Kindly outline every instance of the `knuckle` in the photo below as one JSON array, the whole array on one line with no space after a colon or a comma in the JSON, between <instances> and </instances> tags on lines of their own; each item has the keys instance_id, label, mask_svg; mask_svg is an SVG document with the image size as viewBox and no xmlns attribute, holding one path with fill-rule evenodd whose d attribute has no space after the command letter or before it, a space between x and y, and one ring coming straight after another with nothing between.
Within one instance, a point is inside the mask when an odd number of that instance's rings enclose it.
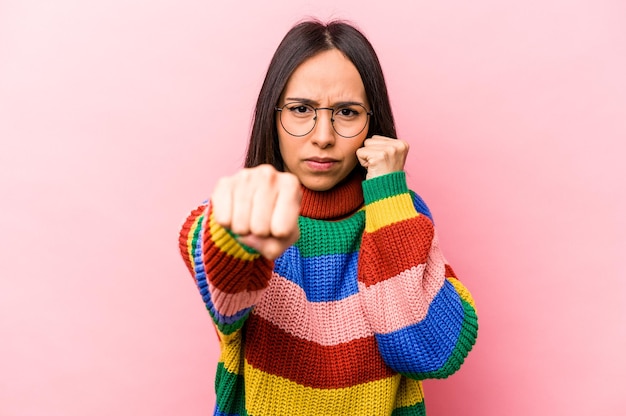
<instances>
[{"instance_id":1,"label":"knuckle","mask_svg":"<svg viewBox=\"0 0 626 416\"><path fill-rule=\"evenodd\" d=\"M233 221L230 228L232 232L237 233L235 234L240 234L244 235L248 233L247 227L240 221Z\"/></svg>"},{"instance_id":2,"label":"knuckle","mask_svg":"<svg viewBox=\"0 0 626 416\"><path fill-rule=\"evenodd\" d=\"M252 169L248 168L243 168L245 169L242 169L235 174L234 177L240 179L249 177Z\"/></svg>"},{"instance_id":3,"label":"knuckle","mask_svg":"<svg viewBox=\"0 0 626 416\"><path fill-rule=\"evenodd\" d=\"M226 190L231 186L232 180L230 177L220 177L216 182L214 187L213 194L220 193Z\"/></svg>"},{"instance_id":4,"label":"knuckle","mask_svg":"<svg viewBox=\"0 0 626 416\"><path fill-rule=\"evenodd\" d=\"M286 230L281 227L278 227L272 230L272 236L276 238L281 239L285 238L287 234Z\"/></svg>"},{"instance_id":5,"label":"knuckle","mask_svg":"<svg viewBox=\"0 0 626 416\"><path fill-rule=\"evenodd\" d=\"M272 236L276 237L277 238L284 238L288 233L288 225L281 219L280 221L276 221L272 226L271 232Z\"/></svg>"},{"instance_id":6,"label":"knuckle","mask_svg":"<svg viewBox=\"0 0 626 416\"><path fill-rule=\"evenodd\" d=\"M267 178L274 176L276 174L276 170L274 169L272 165L267 164L263 164L251 169L255 175L258 175Z\"/></svg>"},{"instance_id":7,"label":"knuckle","mask_svg":"<svg viewBox=\"0 0 626 416\"><path fill-rule=\"evenodd\" d=\"M252 234L263 237L267 237L269 234L269 228L265 222L259 221L253 221L250 225L250 230Z\"/></svg>"}]
</instances>

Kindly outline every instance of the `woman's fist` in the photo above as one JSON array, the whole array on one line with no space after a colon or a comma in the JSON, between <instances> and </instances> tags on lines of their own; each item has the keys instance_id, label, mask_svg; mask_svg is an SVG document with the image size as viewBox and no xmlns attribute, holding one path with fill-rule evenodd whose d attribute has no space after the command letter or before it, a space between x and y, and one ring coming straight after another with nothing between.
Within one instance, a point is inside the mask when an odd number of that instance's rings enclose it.
<instances>
[{"instance_id":1,"label":"woman's fist","mask_svg":"<svg viewBox=\"0 0 626 416\"><path fill-rule=\"evenodd\" d=\"M261 165L256 167L243 169L234 175L222 178L218 181L211 197L213 215L216 222L236 234L242 243L256 250L265 257L272 260L276 258L299 239L298 221L302 192L300 183L295 175L278 171L270 165Z\"/></svg>"},{"instance_id":2,"label":"woman's fist","mask_svg":"<svg viewBox=\"0 0 626 416\"><path fill-rule=\"evenodd\" d=\"M392 139L387 137L375 135L364 141L363 147L359 148L356 153L359 162L367 171L366 180L389 173L403 170L409 149L408 143L397 139Z\"/></svg>"}]
</instances>

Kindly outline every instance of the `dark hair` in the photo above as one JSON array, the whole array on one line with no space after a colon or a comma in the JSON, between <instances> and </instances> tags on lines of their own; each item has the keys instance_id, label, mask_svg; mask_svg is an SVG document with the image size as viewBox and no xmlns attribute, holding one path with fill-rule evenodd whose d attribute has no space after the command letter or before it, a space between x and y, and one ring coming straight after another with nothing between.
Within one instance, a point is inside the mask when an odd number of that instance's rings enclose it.
<instances>
[{"instance_id":1,"label":"dark hair","mask_svg":"<svg viewBox=\"0 0 626 416\"><path fill-rule=\"evenodd\" d=\"M250 139L244 167L252 167L266 163L273 165L277 170L284 171L283 162L279 149L275 115L275 108L290 76L301 63L319 53L327 50L336 49L342 52L356 67L361 77L373 114L370 120L368 135L381 135L396 138L395 125L382 70L377 56L371 44L361 32L351 25L342 21L332 21L326 24L316 20L302 22L293 27L284 37L273 56L257 100Z\"/></svg>"}]
</instances>

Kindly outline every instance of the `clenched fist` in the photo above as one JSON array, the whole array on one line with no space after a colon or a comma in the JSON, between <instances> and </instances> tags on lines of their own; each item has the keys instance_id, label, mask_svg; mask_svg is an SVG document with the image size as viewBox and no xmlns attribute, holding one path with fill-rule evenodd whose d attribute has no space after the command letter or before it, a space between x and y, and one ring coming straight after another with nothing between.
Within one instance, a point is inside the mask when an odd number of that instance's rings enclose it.
<instances>
[{"instance_id":1,"label":"clenched fist","mask_svg":"<svg viewBox=\"0 0 626 416\"><path fill-rule=\"evenodd\" d=\"M406 142L396 139L375 135L370 138L365 140L363 146L356 151L356 154L359 162L367 171L366 180L389 173L403 170L408 152L410 146Z\"/></svg>"},{"instance_id":2,"label":"clenched fist","mask_svg":"<svg viewBox=\"0 0 626 416\"><path fill-rule=\"evenodd\" d=\"M256 250L265 257L272 260L280 256L285 250L299 239L298 220L302 195L301 184L295 175L278 171L270 165L261 165L256 167L243 169L234 175L222 178L218 181L211 197L214 218L217 223L237 234L240 242Z\"/></svg>"}]
</instances>

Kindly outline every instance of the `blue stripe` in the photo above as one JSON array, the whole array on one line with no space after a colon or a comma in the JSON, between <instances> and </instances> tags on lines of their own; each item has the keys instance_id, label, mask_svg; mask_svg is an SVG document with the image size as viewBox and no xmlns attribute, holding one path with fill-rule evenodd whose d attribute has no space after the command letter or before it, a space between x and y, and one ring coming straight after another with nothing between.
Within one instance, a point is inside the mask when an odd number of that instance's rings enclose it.
<instances>
[{"instance_id":1,"label":"blue stripe","mask_svg":"<svg viewBox=\"0 0 626 416\"><path fill-rule=\"evenodd\" d=\"M201 295L206 307L215 323L221 325L234 323L245 317L251 311L252 307L245 308L232 315L223 315L219 313L212 302L210 292L208 288L208 284L203 261L202 238L197 238L196 248L194 252L194 261L195 265L194 269L196 282Z\"/></svg>"},{"instance_id":2,"label":"blue stripe","mask_svg":"<svg viewBox=\"0 0 626 416\"><path fill-rule=\"evenodd\" d=\"M198 288L202 289L207 287L208 285L204 268L203 256L202 251L202 231L197 239L196 246L194 253L194 275ZM203 299L204 301L204 294Z\"/></svg>"},{"instance_id":3,"label":"blue stripe","mask_svg":"<svg viewBox=\"0 0 626 416\"><path fill-rule=\"evenodd\" d=\"M434 223L432 215L428 207L421 197L416 193L412 191L410 191L411 197L412 195L413 204L417 212L426 216Z\"/></svg>"},{"instance_id":4,"label":"blue stripe","mask_svg":"<svg viewBox=\"0 0 626 416\"><path fill-rule=\"evenodd\" d=\"M443 286L433 300L429 308L427 316L420 322L401 329L388 334L375 334L379 349L384 360L391 368L400 373L406 374L431 372L439 370L446 362L454 349L461 331L464 318L464 309L458 294L450 282L446 280Z\"/></svg>"},{"instance_id":5,"label":"blue stripe","mask_svg":"<svg viewBox=\"0 0 626 416\"><path fill-rule=\"evenodd\" d=\"M213 414L215 416L241 416L237 413L235 414L230 413L226 413L219 410L217 403Z\"/></svg>"},{"instance_id":6,"label":"blue stripe","mask_svg":"<svg viewBox=\"0 0 626 416\"><path fill-rule=\"evenodd\" d=\"M245 308L239 311L233 315L223 315L218 312L213 304L210 300L205 304L211 316L216 323L221 325L226 324L230 325L234 323L247 316L250 311L251 311L252 307Z\"/></svg>"},{"instance_id":7,"label":"blue stripe","mask_svg":"<svg viewBox=\"0 0 626 416\"><path fill-rule=\"evenodd\" d=\"M303 258L296 246L291 246L279 258L275 260L274 271L281 276L298 285L304 290L307 300L311 302L318 302L337 301L358 293L357 272L358 252L346 254L334 254Z\"/></svg>"}]
</instances>

